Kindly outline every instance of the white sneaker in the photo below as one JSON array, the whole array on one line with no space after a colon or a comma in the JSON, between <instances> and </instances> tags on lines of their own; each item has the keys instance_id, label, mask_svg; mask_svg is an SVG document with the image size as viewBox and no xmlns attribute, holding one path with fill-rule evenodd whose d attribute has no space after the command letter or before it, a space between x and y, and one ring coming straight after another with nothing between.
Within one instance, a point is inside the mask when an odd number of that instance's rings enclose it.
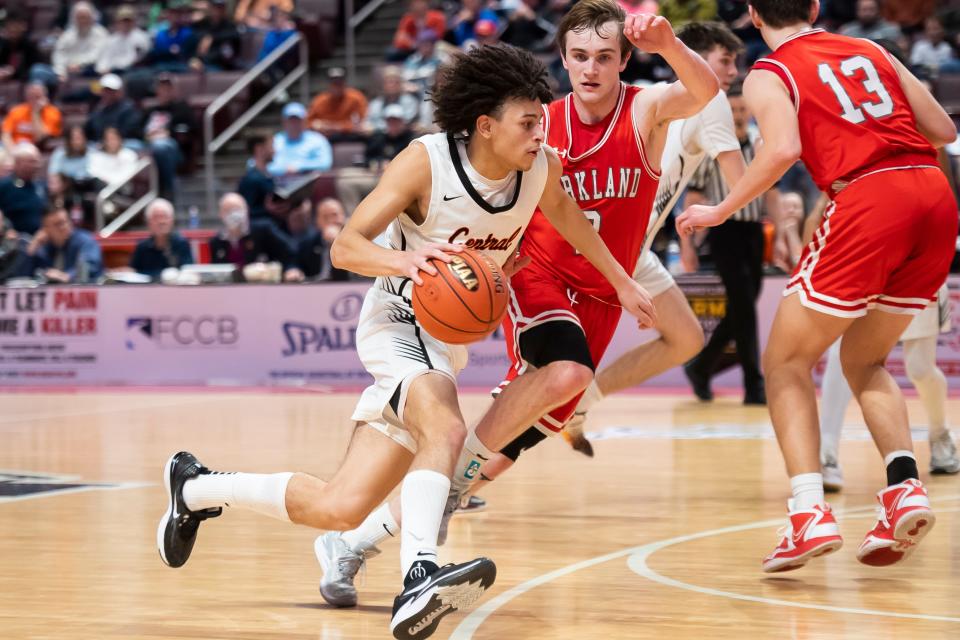
<instances>
[{"instance_id":1,"label":"white sneaker","mask_svg":"<svg viewBox=\"0 0 960 640\"><path fill-rule=\"evenodd\" d=\"M837 460L834 456L824 456L822 459L822 465L821 470L823 481L824 491L833 493L842 491L843 485L843 476L842 471Z\"/></svg>"},{"instance_id":2,"label":"white sneaker","mask_svg":"<svg viewBox=\"0 0 960 640\"><path fill-rule=\"evenodd\" d=\"M944 430L942 433L929 441L931 455L930 468L931 474L955 474L960 472L960 459L957 454L957 449L949 430Z\"/></svg>"},{"instance_id":3,"label":"white sneaker","mask_svg":"<svg viewBox=\"0 0 960 640\"><path fill-rule=\"evenodd\" d=\"M374 548L362 554L355 553L344 541L339 532L329 532L315 539L315 554L324 572L319 587L322 596L329 604L339 607L355 607L358 599L354 578L363 565L366 557L371 557L380 552Z\"/></svg>"}]
</instances>

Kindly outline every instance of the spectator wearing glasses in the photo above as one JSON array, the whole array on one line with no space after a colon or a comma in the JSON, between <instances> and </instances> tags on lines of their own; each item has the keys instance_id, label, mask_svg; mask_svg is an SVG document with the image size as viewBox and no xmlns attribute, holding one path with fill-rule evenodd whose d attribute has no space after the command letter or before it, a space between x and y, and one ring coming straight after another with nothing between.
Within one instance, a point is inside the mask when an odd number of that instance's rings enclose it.
<instances>
[{"instance_id":1,"label":"spectator wearing glasses","mask_svg":"<svg viewBox=\"0 0 960 640\"><path fill-rule=\"evenodd\" d=\"M174 206L167 200L160 198L155 200L147 207L146 216L150 237L139 242L131 258L130 267L137 272L149 276L155 280L159 280L161 273L168 268L179 268L194 262L189 242L174 230Z\"/></svg>"}]
</instances>

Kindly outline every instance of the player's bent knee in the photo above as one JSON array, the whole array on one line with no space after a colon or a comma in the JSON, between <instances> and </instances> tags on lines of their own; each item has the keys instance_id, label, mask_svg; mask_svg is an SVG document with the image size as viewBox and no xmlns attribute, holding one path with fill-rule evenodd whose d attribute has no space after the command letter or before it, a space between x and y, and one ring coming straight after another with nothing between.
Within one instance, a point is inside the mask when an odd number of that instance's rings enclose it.
<instances>
[{"instance_id":1,"label":"player's bent knee","mask_svg":"<svg viewBox=\"0 0 960 640\"><path fill-rule=\"evenodd\" d=\"M699 353L702 349L705 343L705 338L703 330L699 322L694 322L688 327L685 326L683 332L675 338L674 345L674 350L677 356L678 363L685 363Z\"/></svg>"},{"instance_id":2,"label":"player's bent knee","mask_svg":"<svg viewBox=\"0 0 960 640\"><path fill-rule=\"evenodd\" d=\"M559 361L548 364L544 369L547 381L546 398L569 398L585 390L593 380L594 374L593 370L588 367L576 362L566 361Z\"/></svg>"}]
</instances>

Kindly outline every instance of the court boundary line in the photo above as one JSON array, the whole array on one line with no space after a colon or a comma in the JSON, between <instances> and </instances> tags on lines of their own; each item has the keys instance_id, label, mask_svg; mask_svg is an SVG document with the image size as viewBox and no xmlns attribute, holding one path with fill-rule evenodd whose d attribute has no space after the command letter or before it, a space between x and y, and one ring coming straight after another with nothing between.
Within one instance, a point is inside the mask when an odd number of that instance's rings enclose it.
<instances>
[{"instance_id":1,"label":"court boundary line","mask_svg":"<svg viewBox=\"0 0 960 640\"><path fill-rule=\"evenodd\" d=\"M628 557L628 566L641 577L673 587L721 597L737 596L732 598L756 602L760 604L781 605L855 614L937 621L960 622L960 618L922 614L908 614L862 609L845 609L828 605L818 605L810 603L799 603L708 589L669 578L654 571L646 565L646 561L653 553L669 546L703 538L780 525L784 522L782 517L684 535L624 549L574 563L524 581L491 599L467 615L453 631L449 640L471 640L481 624L502 606L536 588L583 569L599 565L624 556ZM834 512L838 515L852 517L868 517L875 512L875 506L853 508ZM631 562L635 556L641 558L645 573L638 571ZM960 499L960 494L936 497L933 502ZM939 512L958 512L960 508L942 510Z\"/></svg>"}]
</instances>

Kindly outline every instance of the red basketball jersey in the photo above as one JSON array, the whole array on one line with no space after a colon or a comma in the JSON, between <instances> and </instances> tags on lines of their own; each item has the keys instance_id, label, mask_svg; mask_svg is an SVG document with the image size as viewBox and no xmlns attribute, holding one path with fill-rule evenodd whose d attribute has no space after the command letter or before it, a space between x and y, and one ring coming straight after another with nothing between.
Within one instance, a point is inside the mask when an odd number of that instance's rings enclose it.
<instances>
[{"instance_id":1,"label":"red basketball jersey","mask_svg":"<svg viewBox=\"0 0 960 640\"><path fill-rule=\"evenodd\" d=\"M884 168L882 164L936 164L936 151L917 129L915 117L901 85L898 73L886 51L871 41L827 33L820 28L792 35L770 56L757 61L754 68L776 73L788 90L796 108L802 145L802 159L820 190L829 191L834 182L853 178L871 168Z\"/></svg>"},{"instance_id":2,"label":"red basketball jersey","mask_svg":"<svg viewBox=\"0 0 960 640\"><path fill-rule=\"evenodd\" d=\"M636 133L632 118L632 103L640 89L622 84L615 110L596 126L583 124L576 112L571 94L546 106L544 112L547 144L556 149L563 165L562 186L586 214L613 255L628 273L633 272L641 250L660 176L649 167L640 136ZM538 266L556 275L571 289L616 304L616 292L601 273L560 236L540 210L537 210L523 237L520 253L532 257Z\"/></svg>"}]
</instances>

